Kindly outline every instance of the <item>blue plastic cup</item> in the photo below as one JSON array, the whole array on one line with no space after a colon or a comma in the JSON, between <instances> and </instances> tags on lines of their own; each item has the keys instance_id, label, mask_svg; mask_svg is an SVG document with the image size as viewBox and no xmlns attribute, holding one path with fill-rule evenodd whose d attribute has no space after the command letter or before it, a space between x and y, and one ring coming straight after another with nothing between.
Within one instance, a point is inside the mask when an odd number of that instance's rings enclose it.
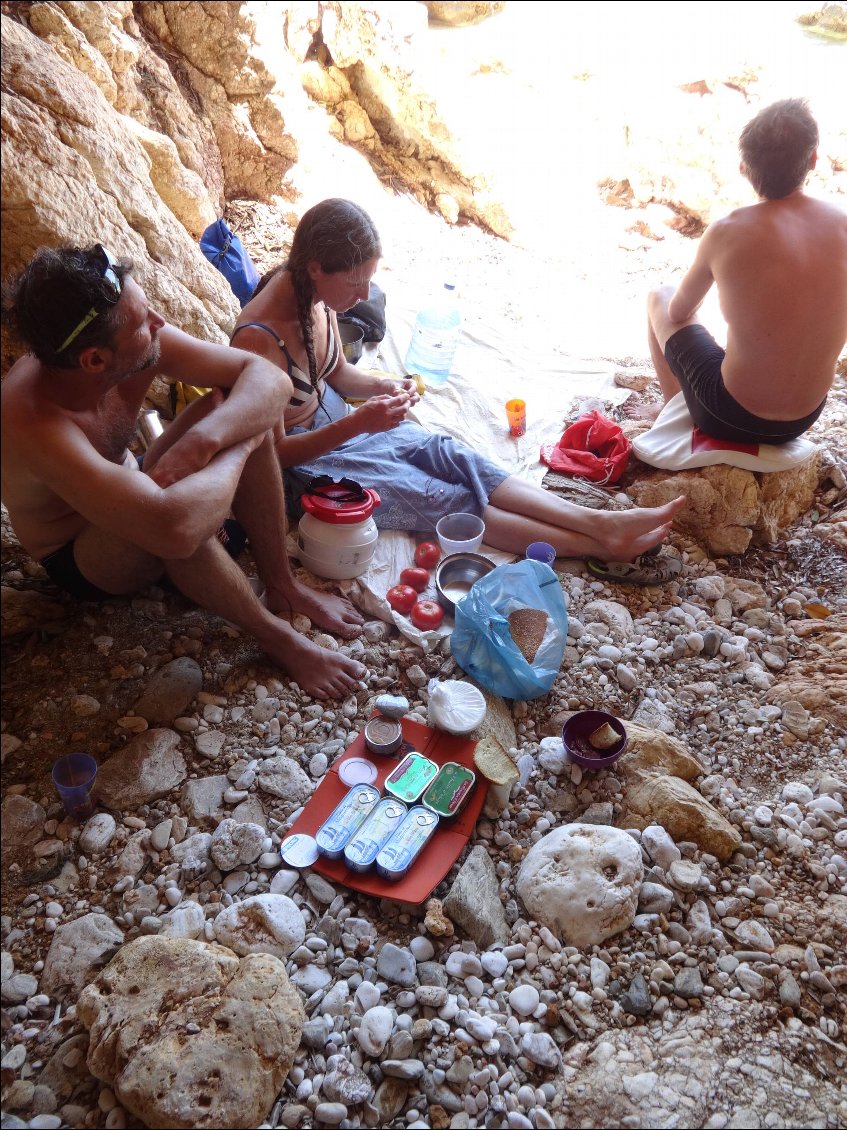
<instances>
[{"instance_id":1,"label":"blue plastic cup","mask_svg":"<svg viewBox=\"0 0 847 1130\"><path fill-rule=\"evenodd\" d=\"M527 559L539 561L552 567L557 555L555 548L550 543L542 542L534 542L529 545L524 553Z\"/></svg>"},{"instance_id":2,"label":"blue plastic cup","mask_svg":"<svg viewBox=\"0 0 847 1130\"><path fill-rule=\"evenodd\" d=\"M94 811L93 790L98 768L96 760L88 754L79 752L66 755L53 764L52 778L67 813L75 817L86 817Z\"/></svg>"}]
</instances>

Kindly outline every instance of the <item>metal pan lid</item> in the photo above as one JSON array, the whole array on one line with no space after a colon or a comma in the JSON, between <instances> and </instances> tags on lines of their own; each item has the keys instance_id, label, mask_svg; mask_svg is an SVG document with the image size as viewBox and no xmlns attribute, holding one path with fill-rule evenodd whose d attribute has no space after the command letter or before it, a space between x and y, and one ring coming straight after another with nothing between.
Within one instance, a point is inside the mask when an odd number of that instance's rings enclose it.
<instances>
[{"instance_id":1,"label":"metal pan lid","mask_svg":"<svg viewBox=\"0 0 847 1130\"><path fill-rule=\"evenodd\" d=\"M360 784L370 784L377 778L377 769L373 762L361 757L350 757L340 763L338 773L342 782L350 787Z\"/></svg>"},{"instance_id":2,"label":"metal pan lid","mask_svg":"<svg viewBox=\"0 0 847 1130\"><path fill-rule=\"evenodd\" d=\"M284 862L291 866L299 869L311 866L318 860L319 852L315 838L305 833L296 833L283 840L280 846L280 855Z\"/></svg>"}]
</instances>

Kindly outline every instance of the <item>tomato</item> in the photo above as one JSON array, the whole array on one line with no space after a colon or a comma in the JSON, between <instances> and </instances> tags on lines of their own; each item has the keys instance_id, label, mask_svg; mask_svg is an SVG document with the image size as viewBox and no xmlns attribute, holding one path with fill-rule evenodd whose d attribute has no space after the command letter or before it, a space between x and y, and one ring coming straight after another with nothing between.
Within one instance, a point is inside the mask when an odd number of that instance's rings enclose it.
<instances>
[{"instance_id":1,"label":"tomato","mask_svg":"<svg viewBox=\"0 0 847 1130\"><path fill-rule=\"evenodd\" d=\"M400 576L400 584L410 586L418 593L423 592L429 584L430 576L427 569L418 567L411 567L403 570Z\"/></svg>"},{"instance_id":2,"label":"tomato","mask_svg":"<svg viewBox=\"0 0 847 1130\"><path fill-rule=\"evenodd\" d=\"M438 544L429 541L419 544L416 548L414 556L415 565L428 569L430 569L436 565L441 557L441 552Z\"/></svg>"},{"instance_id":3,"label":"tomato","mask_svg":"<svg viewBox=\"0 0 847 1130\"><path fill-rule=\"evenodd\" d=\"M416 602L418 594L415 589L408 585L403 584L399 584L388 590L386 597L391 608L403 614L408 614L411 609Z\"/></svg>"},{"instance_id":4,"label":"tomato","mask_svg":"<svg viewBox=\"0 0 847 1130\"><path fill-rule=\"evenodd\" d=\"M439 626L444 617L444 610L437 602L430 600L418 600L411 609L410 616L413 625L420 630L424 631L433 629Z\"/></svg>"}]
</instances>

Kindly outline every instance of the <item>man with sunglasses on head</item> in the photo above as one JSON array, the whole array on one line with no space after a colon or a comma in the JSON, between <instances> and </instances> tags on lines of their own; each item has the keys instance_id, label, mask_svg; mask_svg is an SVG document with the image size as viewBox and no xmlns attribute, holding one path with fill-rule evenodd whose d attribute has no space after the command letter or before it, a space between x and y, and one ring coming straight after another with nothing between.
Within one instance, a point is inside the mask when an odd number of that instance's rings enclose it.
<instances>
[{"instance_id":1,"label":"man with sunglasses on head","mask_svg":"<svg viewBox=\"0 0 847 1130\"><path fill-rule=\"evenodd\" d=\"M358 634L362 618L346 600L296 583L285 552L286 514L281 476L271 434L292 395L289 378L277 367L249 353L192 338L164 321L150 306L127 261L116 259L98 243L92 249L43 247L5 292L6 305L31 352L13 365L2 386L2 495L19 542L59 585L82 601L134 593L166 575L185 596L246 631L314 698L339 697L352 691L365 669L348 656L318 647L275 614L303 613L319 625L347 638ZM186 409L146 451L141 469L128 449L145 396L156 374L213 389ZM216 536L231 510L246 531L268 597L265 608Z\"/></svg>"}]
</instances>

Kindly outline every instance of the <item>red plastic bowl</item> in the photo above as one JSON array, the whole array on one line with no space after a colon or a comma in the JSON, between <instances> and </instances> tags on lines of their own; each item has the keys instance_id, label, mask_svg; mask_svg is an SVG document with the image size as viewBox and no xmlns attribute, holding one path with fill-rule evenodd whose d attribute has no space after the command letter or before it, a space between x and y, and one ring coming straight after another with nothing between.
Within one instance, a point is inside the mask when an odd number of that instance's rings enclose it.
<instances>
[{"instance_id":1,"label":"red plastic bowl","mask_svg":"<svg viewBox=\"0 0 847 1130\"><path fill-rule=\"evenodd\" d=\"M621 720L605 711L593 710L585 710L574 714L563 724L562 739L566 750L570 759L583 767L593 769L605 768L614 763L625 751L628 739L625 726ZM591 734L607 722L621 737L616 745L596 756L584 752Z\"/></svg>"}]
</instances>

